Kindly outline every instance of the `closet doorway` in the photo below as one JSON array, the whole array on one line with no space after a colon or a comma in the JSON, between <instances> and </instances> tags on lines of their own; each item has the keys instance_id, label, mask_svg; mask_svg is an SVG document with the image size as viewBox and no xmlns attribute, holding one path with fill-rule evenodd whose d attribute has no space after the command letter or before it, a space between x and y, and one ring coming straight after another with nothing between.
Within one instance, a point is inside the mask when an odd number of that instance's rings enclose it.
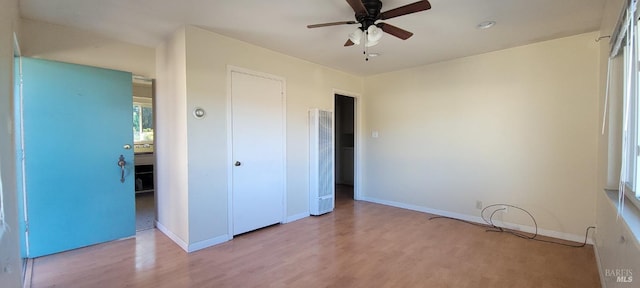
<instances>
[{"instance_id":1,"label":"closet doorway","mask_svg":"<svg viewBox=\"0 0 640 288\"><path fill-rule=\"evenodd\" d=\"M356 128L356 98L339 94L335 94L334 104L335 110L335 165L336 205L342 200L351 200L355 199L354 187L356 171Z\"/></svg>"},{"instance_id":2,"label":"closet doorway","mask_svg":"<svg viewBox=\"0 0 640 288\"><path fill-rule=\"evenodd\" d=\"M231 182L231 206L230 228L233 236L275 224L283 222L285 217L285 185L286 181L285 168L286 112L285 80L279 77L234 67L229 70L231 129Z\"/></svg>"}]
</instances>

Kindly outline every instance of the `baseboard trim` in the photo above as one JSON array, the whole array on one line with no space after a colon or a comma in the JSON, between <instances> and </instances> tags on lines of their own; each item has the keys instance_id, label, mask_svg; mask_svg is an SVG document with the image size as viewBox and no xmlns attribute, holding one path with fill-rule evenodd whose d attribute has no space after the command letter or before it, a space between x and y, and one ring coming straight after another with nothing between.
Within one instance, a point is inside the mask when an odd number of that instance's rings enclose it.
<instances>
[{"instance_id":1,"label":"baseboard trim","mask_svg":"<svg viewBox=\"0 0 640 288\"><path fill-rule=\"evenodd\" d=\"M310 214L307 210L307 212L302 213L290 216L288 216L283 224L289 223L303 219L310 216Z\"/></svg>"},{"instance_id":2,"label":"baseboard trim","mask_svg":"<svg viewBox=\"0 0 640 288\"><path fill-rule=\"evenodd\" d=\"M597 240L594 240L594 244L593 247L597 265L600 278L601 286L601 287L606 288L607 286L607 284L605 280L604 269L602 268L602 264L598 249L597 242Z\"/></svg>"},{"instance_id":3,"label":"baseboard trim","mask_svg":"<svg viewBox=\"0 0 640 288\"><path fill-rule=\"evenodd\" d=\"M156 220L156 226L158 230L159 230L173 241L186 252L189 253L204 249L213 246L226 242L233 238L225 235L197 242L192 244L188 244L178 236L176 235L163 225Z\"/></svg>"},{"instance_id":4,"label":"baseboard trim","mask_svg":"<svg viewBox=\"0 0 640 288\"><path fill-rule=\"evenodd\" d=\"M458 219L477 223L486 224L481 217L435 209L427 207L380 199L369 197L363 197L363 201L365 201L405 209ZM584 235L579 235L573 234L538 228L538 235L575 242L582 243L584 242ZM511 229L514 228L523 232L531 233L535 233L535 227L506 222L504 222L505 226ZM593 244L593 240L590 238L586 239L588 244Z\"/></svg>"},{"instance_id":5,"label":"baseboard trim","mask_svg":"<svg viewBox=\"0 0 640 288\"><path fill-rule=\"evenodd\" d=\"M224 235L201 241L188 245L188 248L187 252L191 253L200 250L213 246L226 242L232 239L232 238L227 235Z\"/></svg>"},{"instance_id":6,"label":"baseboard trim","mask_svg":"<svg viewBox=\"0 0 640 288\"><path fill-rule=\"evenodd\" d=\"M178 236L176 235L163 225L160 222L156 221L156 226L158 230L159 230L185 251L185 252L189 252L188 250L189 248L187 243Z\"/></svg>"}]
</instances>

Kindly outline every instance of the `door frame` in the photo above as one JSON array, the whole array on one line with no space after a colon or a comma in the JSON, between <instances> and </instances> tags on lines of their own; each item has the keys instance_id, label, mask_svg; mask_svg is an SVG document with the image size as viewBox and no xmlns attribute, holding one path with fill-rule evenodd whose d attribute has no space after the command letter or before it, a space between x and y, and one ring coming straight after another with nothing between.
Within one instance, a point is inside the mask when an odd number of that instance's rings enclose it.
<instances>
[{"instance_id":1,"label":"door frame","mask_svg":"<svg viewBox=\"0 0 640 288\"><path fill-rule=\"evenodd\" d=\"M354 200L362 200L361 189L361 154L361 146L362 140L360 131L362 131L362 115L360 106L362 101L362 96L358 93L337 89L333 89L331 96L333 108L333 111L336 111L335 102L335 95L340 95L354 98L354 147L355 151L354 156ZM336 139L335 128L333 138Z\"/></svg>"},{"instance_id":2,"label":"door frame","mask_svg":"<svg viewBox=\"0 0 640 288\"><path fill-rule=\"evenodd\" d=\"M22 219L21 228L24 234L23 238L25 251L24 254L27 258L30 258L30 247L28 223L28 214L27 201L28 196L26 192L26 169L25 160L24 129L23 89L22 78L22 56L17 57L18 66L17 71L18 71L17 94L14 92L16 99L15 105L16 115L14 115L17 133L19 133L19 136L16 142L17 161L18 165L17 169L19 174L18 187L22 214Z\"/></svg>"},{"instance_id":3,"label":"door frame","mask_svg":"<svg viewBox=\"0 0 640 288\"><path fill-rule=\"evenodd\" d=\"M24 250L19 253L28 259L30 254L28 223L26 184L25 171L24 143L23 108L22 61L22 56L18 38L16 32L13 33L14 47L14 66L17 61L17 67L14 67L13 75L14 81L14 95L12 95L14 101L14 113L13 118L16 137L14 145L16 154L16 169L20 179L16 179L17 183L18 203L18 211L23 212L19 215L19 231L21 232L20 239L21 245L24 244ZM18 75L15 74L17 70Z\"/></svg>"},{"instance_id":4,"label":"door frame","mask_svg":"<svg viewBox=\"0 0 640 288\"><path fill-rule=\"evenodd\" d=\"M227 231L228 239L234 238L233 227L233 164L233 138L232 91L232 73L241 73L253 76L265 78L282 82L282 125L283 137L282 141L283 169L283 194L283 199L281 200L283 204L283 209L282 218L280 223L286 223L287 215L287 135L286 125L287 121L286 99L287 101L286 84L286 80L284 77L231 65L227 65L227 136L227 196L227 208L228 212Z\"/></svg>"}]
</instances>

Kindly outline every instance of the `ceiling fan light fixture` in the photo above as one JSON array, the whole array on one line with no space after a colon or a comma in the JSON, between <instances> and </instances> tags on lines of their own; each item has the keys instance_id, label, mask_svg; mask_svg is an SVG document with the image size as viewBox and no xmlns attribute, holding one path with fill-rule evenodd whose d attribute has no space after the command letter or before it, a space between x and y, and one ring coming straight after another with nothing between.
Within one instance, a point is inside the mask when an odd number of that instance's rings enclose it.
<instances>
[{"instance_id":1,"label":"ceiling fan light fixture","mask_svg":"<svg viewBox=\"0 0 640 288\"><path fill-rule=\"evenodd\" d=\"M355 45L359 45L362 37L363 31L359 28L356 29L356 30L348 35L350 41L351 40Z\"/></svg>"},{"instance_id":2,"label":"ceiling fan light fixture","mask_svg":"<svg viewBox=\"0 0 640 288\"><path fill-rule=\"evenodd\" d=\"M372 25L368 27L367 31L368 39L367 37L368 42L379 42L383 35L383 31L376 26L374 25Z\"/></svg>"},{"instance_id":3,"label":"ceiling fan light fixture","mask_svg":"<svg viewBox=\"0 0 640 288\"><path fill-rule=\"evenodd\" d=\"M367 47L371 47L379 44L380 43L379 39L378 41L367 41L365 46Z\"/></svg>"},{"instance_id":4,"label":"ceiling fan light fixture","mask_svg":"<svg viewBox=\"0 0 640 288\"><path fill-rule=\"evenodd\" d=\"M355 13L355 20L332 22L309 25L306 28L314 28L341 25L345 25L360 24L361 26L358 31L348 34L349 38L343 46L348 47L358 45L364 40L366 55L366 47L374 46L378 44L383 33L387 33L403 40L406 40L411 37L413 33L398 27L382 22L375 23L380 20L385 20L419 12L431 9L431 5L428 0L420 0L416 2L382 12L381 10L383 5L381 0L345 0ZM367 33L363 39L363 33Z\"/></svg>"},{"instance_id":5,"label":"ceiling fan light fixture","mask_svg":"<svg viewBox=\"0 0 640 288\"><path fill-rule=\"evenodd\" d=\"M367 28L366 33L366 41L365 46L367 47L371 47L379 44L383 34L383 31L374 25L372 25Z\"/></svg>"}]
</instances>

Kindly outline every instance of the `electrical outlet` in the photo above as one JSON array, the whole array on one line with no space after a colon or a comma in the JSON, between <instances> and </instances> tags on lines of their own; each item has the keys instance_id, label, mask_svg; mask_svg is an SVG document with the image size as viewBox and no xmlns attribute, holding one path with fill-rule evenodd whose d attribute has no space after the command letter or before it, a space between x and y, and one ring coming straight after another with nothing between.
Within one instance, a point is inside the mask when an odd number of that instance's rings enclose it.
<instances>
[{"instance_id":1,"label":"electrical outlet","mask_svg":"<svg viewBox=\"0 0 640 288\"><path fill-rule=\"evenodd\" d=\"M482 201L477 200L476 203L476 209L481 209L483 208L483 204Z\"/></svg>"}]
</instances>

